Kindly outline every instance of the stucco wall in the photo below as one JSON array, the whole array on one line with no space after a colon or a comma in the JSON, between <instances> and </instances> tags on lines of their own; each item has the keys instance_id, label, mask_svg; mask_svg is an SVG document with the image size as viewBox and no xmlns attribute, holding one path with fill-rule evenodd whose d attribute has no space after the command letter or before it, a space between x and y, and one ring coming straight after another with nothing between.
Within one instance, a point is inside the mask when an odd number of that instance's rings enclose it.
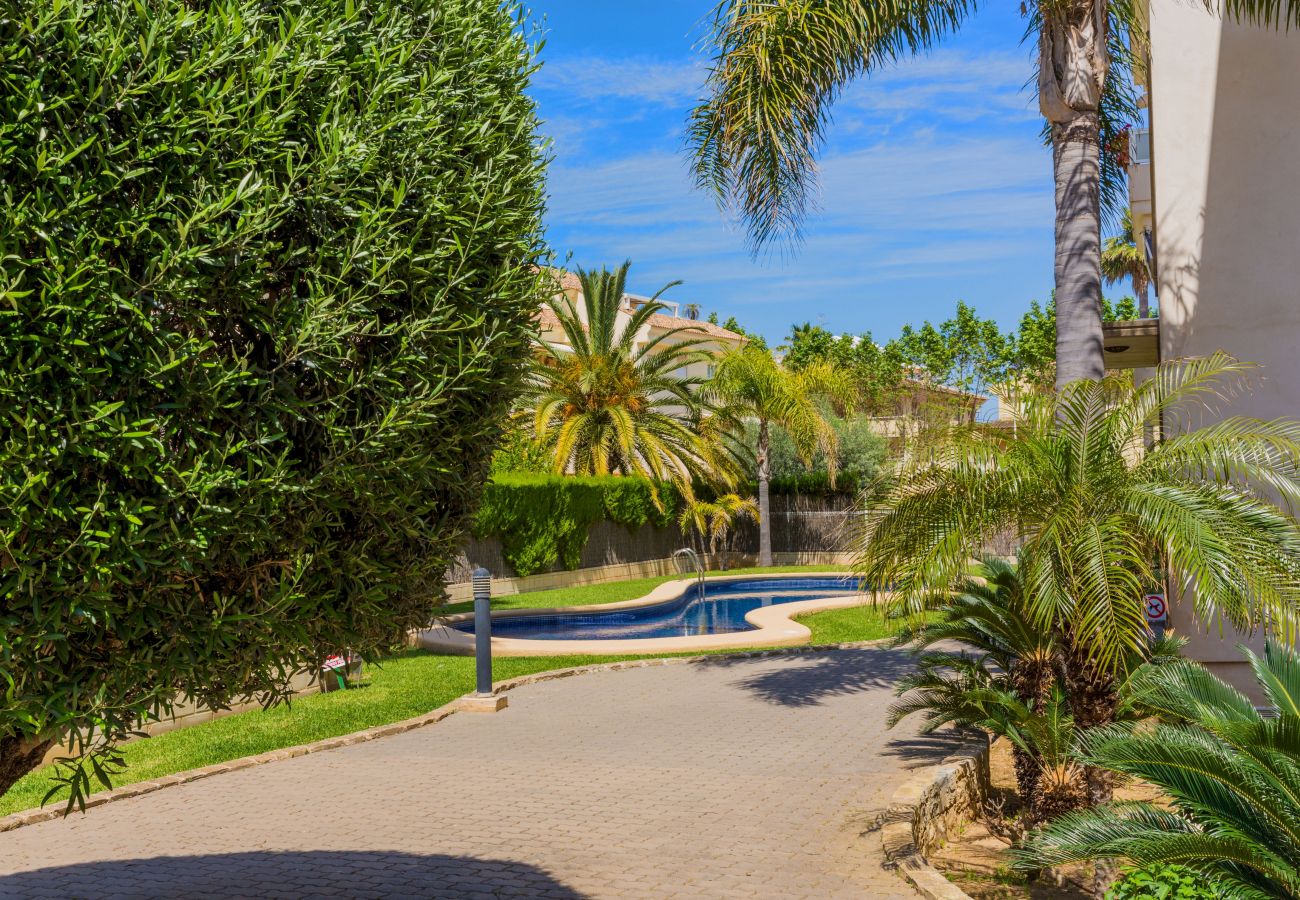
<instances>
[{"instance_id":1,"label":"stucco wall","mask_svg":"<svg viewBox=\"0 0 1300 900\"><path fill-rule=\"evenodd\" d=\"M1226 23L1197 4L1176 0L1152 0L1150 7L1151 56L1150 83L1155 226L1161 318L1162 359L1202 356L1219 349L1261 365L1251 390L1230 403L1231 413L1269 418L1300 415L1300 137L1300 35ZM1240 683L1245 673L1235 666L1237 635L1221 638L1198 634L1189 650ZM1196 632L1185 604L1175 607L1171 622L1186 634Z\"/></svg>"}]
</instances>

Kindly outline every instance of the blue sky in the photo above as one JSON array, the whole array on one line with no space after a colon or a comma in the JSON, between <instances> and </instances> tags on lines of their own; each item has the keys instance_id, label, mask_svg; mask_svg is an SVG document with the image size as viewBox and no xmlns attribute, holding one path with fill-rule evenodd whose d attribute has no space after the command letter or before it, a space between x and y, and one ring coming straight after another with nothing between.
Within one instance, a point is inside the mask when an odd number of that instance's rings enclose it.
<instances>
[{"instance_id":1,"label":"blue sky","mask_svg":"<svg viewBox=\"0 0 1300 900\"><path fill-rule=\"evenodd\" d=\"M805 243L793 253L751 258L741 231L725 219L709 197L691 188L683 150L684 122L701 86L705 60L694 47L712 0L535 0L534 10L545 22L544 64L532 88L554 150L549 182L548 238L558 255L588 267L633 260L630 290L649 294L670 280L684 280L668 299L696 303L779 342L795 322L812 321L837 332L871 331L879 340L895 335L903 324L947 318L960 298L1010 329L1033 299L1046 299L1052 284L1052 203L1050 155L1040 142L1036 102L1025 84L1031 72L1030 49L1020 43L1024 25L1012 3L982 12L938 50L853 85L839 100L821 160L821 209L807 222Z\"/></svg>"}]
</instances>

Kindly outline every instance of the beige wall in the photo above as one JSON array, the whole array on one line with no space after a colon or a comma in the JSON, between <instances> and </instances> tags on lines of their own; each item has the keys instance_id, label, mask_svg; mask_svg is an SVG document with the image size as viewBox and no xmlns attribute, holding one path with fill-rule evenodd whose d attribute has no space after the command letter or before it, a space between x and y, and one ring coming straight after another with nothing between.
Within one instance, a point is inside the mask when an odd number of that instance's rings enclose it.
<instances>
[{"instance_id":1,"label":"beige wall","mask_svg":"<svg viewBox=\"0 0 1300 900\"><path fill-rule=\"evenodd\" d=\"M1151 56L1150 83L1154 210L1163 360L1204 355L1219 349L1262 365L1251 391L1231 403L1232 413L1264 417L1300 416L1300 163L1300 33L1279 33L1228 23L1185 0L1152 0L1150 7ZM1190 649L1194 656L1211 663L1230 663L1240 658L1234 648L1240 637L1219 638L1216 630L1213 636L1198 635ZM1186 634L1194 631L1185 609L1176 608L1173 623Z\"/></svg>"}]
</instances>

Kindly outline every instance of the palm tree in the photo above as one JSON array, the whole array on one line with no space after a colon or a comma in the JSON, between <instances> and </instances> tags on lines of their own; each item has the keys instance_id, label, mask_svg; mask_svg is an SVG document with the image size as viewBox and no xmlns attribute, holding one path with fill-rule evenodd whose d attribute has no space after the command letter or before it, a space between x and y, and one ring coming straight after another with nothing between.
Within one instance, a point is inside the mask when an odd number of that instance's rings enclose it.
<instances>
[{"instance_id":1,"label":"palm tree","mask_svg":"<svg viewBox=\"0 0 1300 900\"><path fill-rule=\"evenodd\" d=\"M1137 687L1162 720L1153 727L1109 726L1083 735L1078 743L1083 759L1092 765L1144 780L1172 799L1173 811L1142 803L1108 805L1067 815L1030 840L1021 857L1024 866L1055 866L1091 860L1123 860L1140 867L1171 863L1190 868L1211 881L1224 898L1300 898L1300 655L1292 648L1269 643L1262 657L1248 651L1247 658L1274 714L1261 716L1250 699L1189 660L1142 671Z\"/></svg>"},{"instance_id":2,"label":"palm tree","mask_svg":"<svg viewBox=\"0 0 1300 900\"><path fill-rule=\"evenodd\" d=\"M1084 803L1087 796L1083 770L1069 749L1076 731L1063 690L1063 662L1057 636L1037 626L1017 565L989 555L957 587L954 595L936 595L932 617L918 626L901 629L895 645L909 647L917 654L917 670L904 676L897 684L899 699L890 707L890 726L915 713L922 716L926 733L948 724L977 728L1010 740L1019 797L1026 811L1020 826L1032 828ZM1151 640L1125 659L1117 691L1121 702L1117 715L1128 718L1149 713L1131 686L1132 674L1148 663L1175 659L1184 641L1171 635ZM937 643L961 648L932 650Z\"/></svg>"},{"instance_id":3,"label":"palm tree","mask_svg":"<svg viewBox=\"0 0 1300 900\"><path fill-rule=\"evenodd\" d=\"M854 387L844 372L826 364L814 364L796 373L780 366L766 349L749 344L723 355L718 361L709 392L731 416L755 419L758 425L755 458L758 488L760 545L758 563L762 567L772 565L769 486L770 478L770 430L773 425L781 427L790 437L797 452L807 465L818 450L824 454L832 484L836 473L837 435L816 402L818 396L827 395L844 404L851 404Z\"/></svg>"},{"instance_id":4,"label":"palm tree","mask_svg":"<svg viewBox=\"0 0 1300 900\"><path fill-rule=\"evenodd\" d=\"M1150 282L1144 249L1137 245L1134 234L1130 209L1126 207L1122 212L1120 233L1104 240L1101 255L1101 272L1107 284L1112 285L1126 278L1131 280L1138 303L1139 316L1146 319L1149 314L1148 290Z\"/></svg>"},{"instance_id":5,"label":"palm tree","mask_svg":"<svg viewBox=\"0 0 1300 900\"><path fill-rule=\"evenodd\" d=\"M730 483L740 470L723 433L731 431L703 399L703 378L683 374L691 364L713 358L700 349L701 340L682 336L683 328L671 329L639 345L636 339L651 317L666 307L657 300L671 284L634 309L623 310L624 287L630 262L614 270L578 271L582 292L581 304L564 296L557 299L552 306L568 347L542 341L543 353L532 361L529 380L519 403L536 440L549 449L556 473L636 475L674 482L689 489L693 476Z\"/></svg>"},{"instance_id":6,"label":"palm tree","mask_svg":"<svg viewBox=\"0 0 1300 900\"><path fill-rule=\"evenodd\" d=\"M1215 424L1169 436L1141 453L1142 428L1188 417L1245 375L1247 367L1219 353L1211 357L1162 367L1140 387L1120 377L1073 383L1059 393L1030 399L1014 433L973 426L953 429L928 455L905 460L873 486L858 544L858 571L868 584L890 585L897 604L918 611L936 591L946 591L964 577L970 560L995 538L1011 530L1021 542L1017 557L1032 622L1059 640L1064 682L1078 728L1091 728L1114 721L1124 660L1142 648L1147 632L1140 598L1152 589L1195 581L1195 612L1201 621L1225 620L1245 632L1263 627L1293 635L1300 616L1300 525L1275 502L1300 501L1300 423L1228 417ZM1103 772L1089 771L1091 800L1109 798L1111 784Z\"/></svg>"},{"instance_id":7,"label":"palm tree","mask_svg":"<svg viewBox=\"0 0 1300 900\"><path fill-rule=\"evenodd\" d=\"M717 561L719 544L726 545L728 538L737 522L746 518L756 522L760 521L758 504L752 499L742 497L734 493L728 493L709 501L688 496L679 519L679 525L684 530L694 530L700 539L702 551L704 542L707 537L708 556ZM724 571L727 567L725 559L720 566Z\"/></svg>"},{"instance_id":8,"label":"palm tree","mask_svg":"<svg viewBox=\"0 0 1300 900\"><path fill-rule=\"evenodd\" d=\"M713 62L705 87L705 98L692 115L690 138L697 184L737 207L756 249L783 235L794 235L813 201L816 153L829 123L832 102L852 80L931 47L962 25L977 5L969 0L718 0L712 23ZM1056 192L1057 385L1103 375L1099 220L1103 187L1122 189L1122 169L1114 157L1100 152L1135 113L1131 86L1124 76L1135 5L1124 0L1036 0L1025 5L1038 46L1037 82L1039 105L1049 127ZM1233 0L1225 6L1231 17L1273 26L1300 18L1299 0Z\"/></svg>"}]
</instances>

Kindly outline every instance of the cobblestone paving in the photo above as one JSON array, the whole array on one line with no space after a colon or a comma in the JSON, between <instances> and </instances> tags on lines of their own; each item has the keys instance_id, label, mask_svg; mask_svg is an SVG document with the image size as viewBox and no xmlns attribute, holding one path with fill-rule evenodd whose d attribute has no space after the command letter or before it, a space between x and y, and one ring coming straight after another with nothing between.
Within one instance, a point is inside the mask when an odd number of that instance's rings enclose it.
<instances>
[{"instance_id":1,"label":"cobblestone paving","mask_svg":"<svg viewBox=\"0 0 1300 900\"><path fill-rule=\"evenodd\" d=\"M811 655L698 663L593 674L526 686L510 693L510 708L496 715L461 713L437 725L351 747L264 765L113 803L84 814L0 834L0 897L435 897L668 898L672 897L915 898L899 876L882 868L875 822L908 769L940 760L952 744L901 728L886 734L883 721L892 682L908 667L905 657L886 650L844 650Z\"/></svg>"}]
</instances>

